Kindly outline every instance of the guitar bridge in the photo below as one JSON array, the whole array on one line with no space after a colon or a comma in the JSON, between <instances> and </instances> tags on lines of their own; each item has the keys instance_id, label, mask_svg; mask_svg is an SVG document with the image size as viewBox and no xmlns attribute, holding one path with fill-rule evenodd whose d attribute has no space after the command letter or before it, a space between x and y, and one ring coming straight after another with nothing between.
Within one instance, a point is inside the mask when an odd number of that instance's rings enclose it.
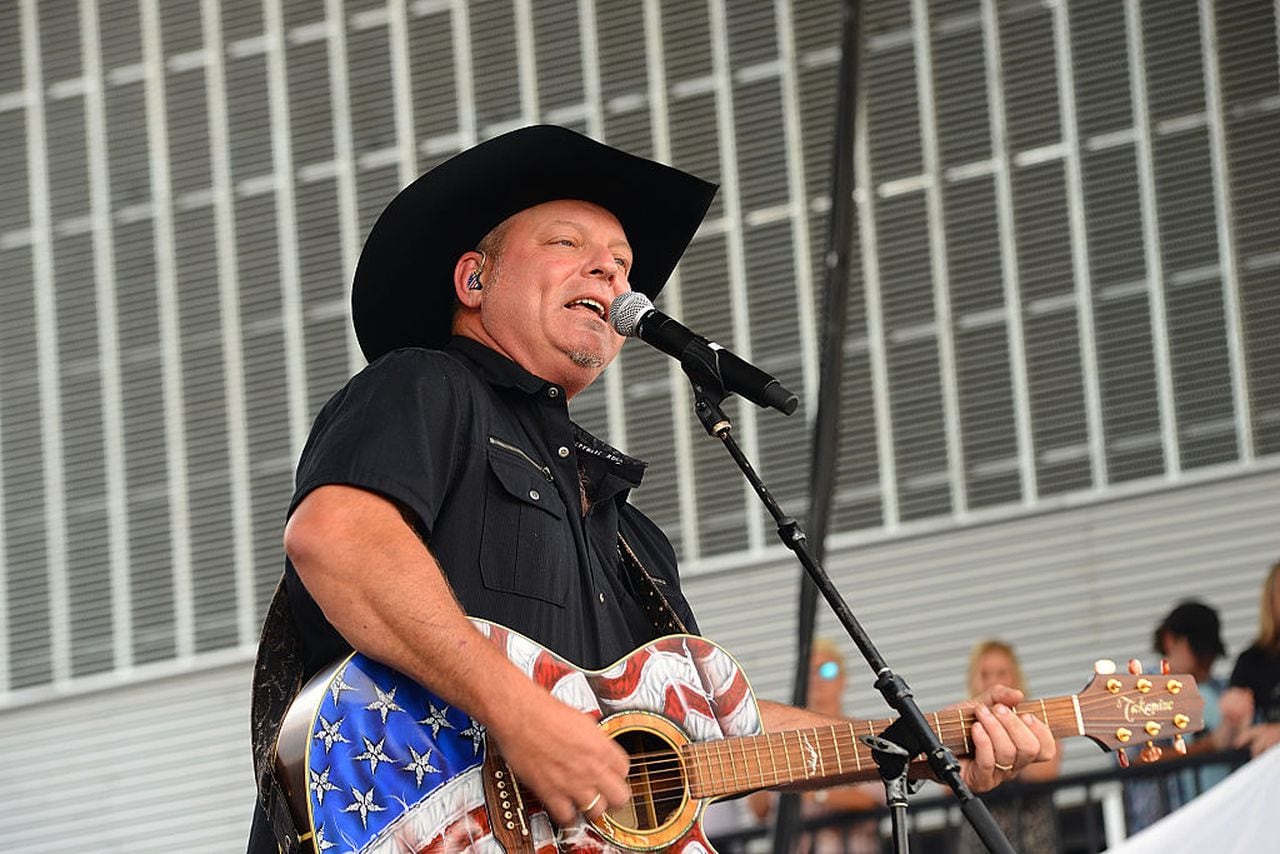
<instances>
[{"instance_id":1,"label":"guitar bridge","mask_svg":"<svg viewBox=\"0 0 1280 854\"><path fill-rule=\"evenodd\" d=\"M493 750L488 750L482 770L485 795L492 832L508 854L533 854L535 849L523 798L507 763Z\"/></svg>"}]
</instances>

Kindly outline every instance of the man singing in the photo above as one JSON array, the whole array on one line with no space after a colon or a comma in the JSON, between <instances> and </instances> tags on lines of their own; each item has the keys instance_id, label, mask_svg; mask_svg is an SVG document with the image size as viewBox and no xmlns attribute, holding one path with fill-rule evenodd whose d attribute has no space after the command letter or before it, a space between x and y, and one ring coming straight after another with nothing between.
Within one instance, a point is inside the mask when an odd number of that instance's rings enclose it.
<instances>
[{"instance_id":1,"label":"man singing","mask_svg":"<svg viewBox=\"0 0 1280 854\"><path fill-rule=\"evenodd\" d=\"M306 677L353 648L411 677L485 726L489 740L556 822L595 817L628 801L628 755L587 717L532 681L474 628L469 615L508 626L585 669L604 667L657 636L699 630L681 591L674 550L657 526L627 501L645 466L574 425L567 403L598 378L623 346L607 319L612 299L631 289L656 297L696 232L716 187L668 166L619 151L562 128L537 125L505 134L461 153L417 179L393 200L370 232L356 272L352 304L356 333L370 364L323 406L301 457L285 535L285 591ZM976 791L988 789L1056 750L1046 726L1010 713L1021 694L1000 688L978 706L963 776ZM764 728L776 730L830 722L811 712L762 701ZM251 854L277 850L260 808L249 847ZM644 605L655 589L663 600L657 609Z\"/></svg>"}]
</instances>

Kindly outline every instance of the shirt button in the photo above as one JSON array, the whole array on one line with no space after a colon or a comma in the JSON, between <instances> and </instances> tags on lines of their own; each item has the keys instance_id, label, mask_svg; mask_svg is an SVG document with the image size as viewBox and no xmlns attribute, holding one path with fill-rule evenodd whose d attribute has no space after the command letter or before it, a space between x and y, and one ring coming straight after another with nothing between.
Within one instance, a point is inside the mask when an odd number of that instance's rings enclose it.
<instances>
[{"instance_id":1,"label":"shirt button","mask_svg":"<svg viewBox=\"0 0 1280 854\"><path fill-rule=\"evenodd\" d=\"M558 398L560 392L558 388L554 386L547 389L548 396L553 399Z\"/></svg>"},{"instance_id":2,"label":"shirt button","mask_svg":"<svg viewBox=\"0 0 1280 854\"><path fill-rule=\"evenodd\" d=\"M599 593L599 601L603 604L605 601L605 595L603 592Z\"/></svg>"},{"instance_id":3,"label":"shirt button","mask_svg":"<svg viewBox=\"0 0 1280 854\"><path fill-rule=\"evenodd\" d=\"M532 500L536 501L540 499L540 493L536 490L529 490L529 496Z\"/></svg>"},{"instance_id":4,"label":"shirt button","mask_svg":"<svg viewBox=\"0 0 1280 854\"><path fill-rule=\"evenodd\" d=\"M566 458L569 456L570 452L568 448L564 446L558 447L558 455L562 458Z\"/></svg>"}]
</instances>

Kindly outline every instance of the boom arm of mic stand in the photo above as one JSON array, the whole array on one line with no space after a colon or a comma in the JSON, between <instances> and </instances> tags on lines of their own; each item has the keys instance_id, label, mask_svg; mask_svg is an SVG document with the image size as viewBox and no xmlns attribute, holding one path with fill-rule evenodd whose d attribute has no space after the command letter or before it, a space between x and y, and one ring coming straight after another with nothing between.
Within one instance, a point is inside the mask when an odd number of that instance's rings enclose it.
<instances>
[{"instance_id":1,"label":"boom arm of mic stand","mask_svg":"<svg viewBox=\"0 0 1280 854\"><path fill-rule=\"evenodd\" d=\"M989 850L998 854L1015 854L1014 850L992 818L984 802L978 798L961 778L959 762L929 725L905 681L892 671L808 547L805 533L797 521L784 513L732 435L732 424L719 406L728 395L719 374L716 352L704 342L692 339L681 354L680 361L693 386L696 414L709 435L721 441L775 521L779 538L796 556L876 675L875 687L900 717L882 736L891 739L913 756L923 753L938 780L951 788L960 802L962 811Z\"/></svg>"}]
</instances>

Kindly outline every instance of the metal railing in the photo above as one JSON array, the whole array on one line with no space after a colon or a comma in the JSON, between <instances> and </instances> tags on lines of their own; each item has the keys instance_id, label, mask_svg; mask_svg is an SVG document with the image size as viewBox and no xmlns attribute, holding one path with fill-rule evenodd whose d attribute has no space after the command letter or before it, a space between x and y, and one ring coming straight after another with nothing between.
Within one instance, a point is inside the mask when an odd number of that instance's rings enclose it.
<instances>
[{"instance_id":1,"label":"metal railing","mask_svg":"<svg viewBox=\"0 0 1280 854\"><path fill-rule=\"evenodd\" d=\"M1010 783L982 796L1004 829L1015 849L1026 854L1094 854L1105 850L1182 805L1250 759L1245 751L1198 755L1165 762L1075 774L1040 783ZM985 850L963 820L955 800L949 794L918 797L912 801L908 819L912 854L963 854ZM879 852L890 852L888 811L882 808L874 811L834 813L804 820L797 851L818 854L860 854L865 848L866 826L872 818L879 824ZM768 824L711 836L711 841L720 854L762 854L771 850L772 826ZM821 839L815 852L810 841Z\"/></svg>"}]
</instances>

